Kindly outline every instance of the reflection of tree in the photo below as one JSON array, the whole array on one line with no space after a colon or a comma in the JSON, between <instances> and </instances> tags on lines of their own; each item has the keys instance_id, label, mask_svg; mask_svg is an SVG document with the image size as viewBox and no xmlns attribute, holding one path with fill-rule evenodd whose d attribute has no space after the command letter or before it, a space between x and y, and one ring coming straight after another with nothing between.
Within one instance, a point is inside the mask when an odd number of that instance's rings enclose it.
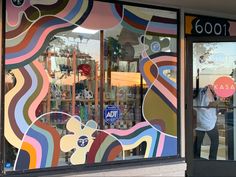
<instances>
[{"instance_id":1,"label":"reflection of tree","mask_svg":"<svg viewBox=\"0 0 236 177\"><path fill-rule=\"evenodd\" d=\"M112 67L111 69L112 63L112 61L118 64L119 63L119 59L121 56L121 46L117 39L116 39L112 37L108 37L105 43L106 43L107 47L106 45L106 50L105 54L107 57L107 76L108 92L109 92L111 88L111 73ZM118 70L118 65L113 69Z\"/></svg>"},{"instance_id":2,"label":"reflection of tree","mask_svg":"<svg viewBox=\"0 0 236 177\"><path fill-rule=\"evenodd\" d=\"M121 46L121 45L118 40L112 37L108 37L107 40L108 53L107 54L110 58L111 59L114 61L118 60L117 59L122 57L123 56L123 52Z\"/></svg>"},{"instance_id":3,"label":"reflection of tree","mask_svg":"<svg viewBox=\"0 0 236 177\"><path fill-rule=\"evenodd\" d=\"M205 63L213 53L217 43L195 43L193 46L193 54L194 58L198 60L199 63Z\"/></svg>"}]
</instances>

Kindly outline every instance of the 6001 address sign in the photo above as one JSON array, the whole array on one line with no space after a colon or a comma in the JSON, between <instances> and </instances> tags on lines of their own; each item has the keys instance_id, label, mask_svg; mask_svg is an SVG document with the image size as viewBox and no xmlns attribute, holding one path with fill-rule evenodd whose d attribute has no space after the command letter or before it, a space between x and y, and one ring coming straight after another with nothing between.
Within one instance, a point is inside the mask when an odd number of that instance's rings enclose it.
<instances>
[{"instance_id":1,"label":"6001 address sign","mask_svg":"<svg viewBox=\"0 0 236 177\"><path fill-rule=\"evenodd\" d=\"M236 22L234 21L230 21L226 19L220 18L211 17L205 16L195 16L186 15L185 18L185 33L186 35L199 36L235 36L236 34L236 32L234 31L236 28Z\"/></svg>"}]
</instances>

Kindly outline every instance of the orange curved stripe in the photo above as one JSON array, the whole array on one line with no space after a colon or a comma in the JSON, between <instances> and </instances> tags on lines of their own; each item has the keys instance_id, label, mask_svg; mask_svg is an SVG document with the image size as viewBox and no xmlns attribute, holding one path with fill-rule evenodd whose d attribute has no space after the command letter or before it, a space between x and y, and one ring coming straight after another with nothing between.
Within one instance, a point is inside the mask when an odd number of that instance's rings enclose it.
<instances>
[{"instance_id":1,"label":"orange curved stripe","mask_svg":"<svg viewBox=\"0 0 236 177\"><path fill-rule=\"evenodd\" d=\"M36 164L36 160L37 156L36 155L36 151L32 145L26 142L23 142L21 149L27 152L28 152L29 156L30 156L30 160L29 169L33 169L37 167Z\"/></svg>"},{"instance_id":2,"label":"orange curved stripe","mask_svg":"<svg viewBox=\"0 0 236 177\"><path fill-rule=\"evenodd\" d=\"M114 147L111 152L110 152L108 157L108 161L112 161L116 159L115 158L120 154L121 151L122 153L122 148L119 144L118 146Z\"/></svg>"},{"instance_id":3,"label":"orange curved stripe","mask_svg":"<svg viewBox=\"0 0 236 177\"><path fill-rule=\"evenodd\" d=\"M156 78L154 77L153 76L151 72L149 71L152 69L150 69L153 64L153 62L149 60L149 61L146 62L143 68L144 70L144 72L149 81L152 83L154 82Z\"/></svg>"}]
</instances>

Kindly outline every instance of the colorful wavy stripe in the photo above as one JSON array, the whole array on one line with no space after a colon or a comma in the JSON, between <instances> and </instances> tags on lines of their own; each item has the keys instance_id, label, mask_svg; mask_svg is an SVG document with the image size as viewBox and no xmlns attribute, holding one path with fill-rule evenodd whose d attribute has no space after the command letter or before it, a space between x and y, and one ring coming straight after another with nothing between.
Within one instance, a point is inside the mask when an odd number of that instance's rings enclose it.
<instances>
[{"instance_id":1,"label":"colorful wavy stripe","mask_svg":"<svg viewBox=\"0 0 236 177\"><path fill-rule=\"evenodd\" d=\"M117 141L117 139L112 136L111 136L105 132L101 131L99 131L92 145L90 150L87 155L87 163L92 164L92 163L105 162L112 161L116 159L122 152L122 147L119 141Z\"/></svg>"},{"instance_id":2,"label":"colorful wavy stripe","mask_svg":"<svg viewBox=\"0 0 236 177\"><path fill-rule=\"evenodd\" d=\"M48 124L43 123L47 118L48 120L51 116L53 117L57 116L59 117L64 116L66 120L67 119L71 118L72 116L66 113L62 112L50 112L42 115L37 118L36 119L29 127L23 138L21 147L18 153L16 161L15 160L14 170L19 170L30 169L50 167L54 167L58 166L58 164L60 153L60 136L55 128L52 127Z\"/></svg>"},{"instance_id":3,"label":"colorful wavy stripe","mask_svg":"<svg viewBox=\"0 0 236 177\"><path fill-rule=\"evenodd\" d=\"M159 90L160 94L165 97L166 101L171 108L176 112L177 108L177 87L176 80L174 80L165 75L164 71L173 71L177 73L177 58L175 53L166 53L163 52L156 54L155 58L151 59L154 64L158 69L158 76L154 82L152 87L155 92L156 92L156 89Z\"/></svg>"},{"instance_id":4,"label":"colorful wavy stripe","mask_svg":"<svg viewBox=\"0 0 236 177\"><path fill-rule=\"evenodd\" d=\"M177 35L177 19L166 18L155 16L153 16L148 25L146 30L146 34L149 35L155 35L169 37L176 37Z\"/></svg>"},{"instance_id":5,"label":"colorful wavy stripe","mask_svg":"<svg viewBox=\"0 0 236 177\"><path fill-rule=\"evenodd\" d=\"M151 87L153 91L161 95L172 109L176 112L177 106L177 89L176 80L172 80L167 76L164 73L164 71L172 70L176 72L177 68L177 58L175 53L160 52L151 57L155 57L151 60L148 58L143 58L140 62L140 67L141 73L142 73L147 84Z\"/></svg>"},{"instance_id":6,"label":"colorful wavy stripe","mask_svg":"<svg viewBox=\"0 0 236 177\"><path fill-rule=\"evenodd\" d=\"M122 26L134 32L142 34L145 32L149 35L154 35L163 36L176 37L177 35L177 21L176 19L166 18L144 14L136 7L124 6L124 14L122 23ZM141 13L136 13L139 12Z\"/></svg>"},{"instance_id":7,"label":"colorful wavy stripe","mask_svg":"<svg viewBox=\"0 0 236 177\"><path fill-rule=\"evenodd\" d=\"M164 73L171 71L174 73L177 73L177 58L176 53L170 52L162 52L162 47L167 47L168 41L164 39L161 40L160 37L175 37L177 33L177 23L175 19L171 19L153 16L148 25L146 29L145 36L145 44L150 47L142 54L143 58L140 62L140 71L142 75L149 87L149 89L146 94L143 101L143 115L145 119L149 122L155 127L157 127L156 124L160 124L157 129L161 130L165 133L173 136L177 136L177 122L176 118L177 108L177 89L176 78L171 78ZM160 49L155 52L151 48L153 43L159 45ZM153 105L157 105L154 109Z\"/></svg>"},{"instance_id":8,"label":"colorful wavy stripe","mask_svg":"<svg viewBox=\"0 0 236 177\"><path fill-rule=\"evenodd\" d=\"M55 129L46 124L44 124L37 120L35 113L38 106L46 95L49 87L49 81L44 69L38 61L34 61L34 62L22 68L18 69L12 71L16 78L16 86L5 95L6 102L5 103L5 112L7 113L5 117L5 136L9 143L18 148L23 150L28 153L31 161L30 166L29 164L30 169L33 168L56 166L58 162L59 153L60 151L58 143L60 139L59 135ZM23 145L21 144L23 139Z\"/></svg>"},{"instance_id":9,"label":"colorful wavy stripe","mask_svg":"<svg viewBox=\"0 0 236 177\"><path fill-rule=\"evenodd\" d=\"M142 122L137 124L133 127L127 130L126 130L109 129L105 131L111 134L118 139L122 146L124 151L127 150L131 150L135 148L141 144L141 143L146 142L146 148L144 158L159 157L163 156L163 153L165 144L171 141L175 141L172 139L176 139L174 137L170 137L158 131L154 128L147 122ZM171 146L173 147L165 147L166 148L175 148L175 146ZM166 137L168 137L168 141L168 142L165 142L166 141ZM177 146L177 141L176 144Z\"/></svg>"},{"instance_id":10,"label":"colorful wavy stripe","mask_svg":"<svg viewBox=\"0 0 236 177\"><path fill-rule=\"evenodd\" d=\"M5 96L5 103L4 110L5 114L4 119L4 134L8 142L15 147L19 149L21 145L21 141L23 137L25 132L21 132L20 128L18 127L21 125L17 125L16 120L17 119L23 119L19 116L15 117L14 111L17 103L19 99L23 93L25 89L24 87L25 81L23 74L20 69L14 69L16 70L12 70L12 72L16 77L16 84Z\"/></svg>"},{"instance_id":11,"label":"colorful wavy stripe","mask_svg":"<svg viewBox=\"0 0 236 177\"><path fill-rule=\"evenodd\" d=\"M93 1L89 0L85 1L86 0L75 0L71 1L67 0L60 0L62 1L58 1L54 4L34 4L30 7L25 10L24 14L21 19L20 24L14 28L13 27L9 28L6 29L6 39L12 39L17 37L28 31L32 24L36 22L36 20L40 20L42 18L46 16L53 17L51 16L56 17L69 22L73 24L74 23L76 19L74 17L74 21L72 21L73 17L77 15L78 16L82 16L86 14L89 14L88 7L88 6L92 7L93 5ZM35 16L35 12L37 8L37 11L40 11L40 17L33 21L30 21L27 19L31 16ZM7 11L12 12L12 8L8 6L7 7ZM78 14L78 10L80 10L79 12ZM8 26L8 22L7 20L7 24ZM85 18L86 16L82 17Z\"/></svg>"},{"instance_id":12,"label":"colorful wavy stripe","mask_svg":"<svg viewBox=\"0 0 236 177\"><path fill-rule=\"evenodd\" d=\"M19 147L20 143L19 142L22 138L28 127L35 119L35 112L39 104L47 93L49 82L46 74L43 68L39 62L36 61L30 65L26 65L25 67L13 70L12 72L16 78L16 84L14 88L8 92L5 96L5 135L7 139L10 143L16 147Z\"/></svg>"},{"instance_id":13,"label":"colorful wavy stripe","mask_svg":"<svg viewBox=\"0 0 236 177\"><path fill-rule=\"evenodd\" d=\"M64 31L72 29L83 22L86 18L90 12L92 7L91 5L92 1L85 1L79 0L77 1L71 1L68 4L67 10L70 9L70 11L63 11L57 14L57 16L44 16L40 18L35 22L31 25L27 31L23 32L17 36L11 36L14 37L6 41L6 48L6 53L5 57L6 59L5 63L7 68L16 68L25 65L29 63L39 56L46 48L48 44L51 37L55 34L61 31Z\"/></svg>"},{"instance_id":14,"label":"colorful wavy stripe","mask_svg":"<svg viewBox=\"0 0 236 177\"><path fill-rule=\"evenodd\" d=\"M58 164L60 153L60 146L59 144L60 140L60 136L56 130L56 129L48 125L41 122L43 120L37 120L30 127L24 137L22 145L17 158L14 170L32 169L39 168L52 167L56 167ZM27 159L27 157L32 157L27 160L23 162L23 159Z\"/></svg>"},{"instance_id":15,"label":"colorful wavy stripe","mask_svg":"<svg viewBox=\"0 0 236 177\"><path fill-rule=\"evenodd\" d=\"M64 12L73 6L76 1L62 0L63 1L58 1L54 4L47 5L39 4L32 4L34 5L26 9L23 15L19 24L14 28L10 27L12 28L7 29L6 35L6 39L11 39L17 37L23 33L26 33L35 20L31 21L30 22L29 18L31 19L34 15L35 17L35 8L37 8L40 12L40 18L47 15L48 17L49 15L51 16L59 14L64 14L69 12ZM12 12L12 7L7 6L7 12ZM6 25L10 25L9 21L8 19ZM69 4L67 3L71 3L71 5ZM16 13L15 16L17 15Z\"/></svg>"},{"instance_id":16,"label":"colorful wavy stripe","mask_svg":"<svg viewBox=\"0 0 236 177\"><path fill-rule=\"evenodd\" d=\"M143 102L143 113L145 120L149 121L153 125L158 122L165 128L161 130L168 134L175 136L177 135L176 115L177 111L177 87L176 80L172 79L165 75L165 71L173 70L176 74L177 66L177 61L176 54L161 52L154 55L156 56L151 60L150 58L143 58L140 63L140 70L145 80L148 85L150 90L147 92ZM154 105L158 105L154 109ZM165 114L162 113L165 112Z\"/></svg>"},{"instance_id":17,"label":"colorful wavy stripe","mask_svg":"<svg viewBox=\"0 0 236 177\"><path fill-rule=\"evenodd\" d=\"M20 22L17 26L18 19L9 23L16 26L7 28L6 39L6 59L5 63L7 69L15 69L12 71L16 78L17 82L14 88L5 95L5 122L4 127L6 139L15 147L19 150L14 170L19 170L39 168L57 166L60 152L60 137L57 131L49 125L42 123L43 116L36 118L35 113L38 106L48 91L48 79L42 66L35 60L46 48L52 36L58 32L72 29L79 25L83 25L86 27L103 29L115 27L123 18L121 25L126 28L136 33L150 35L175 37L177 33L177 24L175 20L148 15L139 14L137 8L132 9L131 7L104 3L91 0L61 0L54 3L45 5L39 4L35 4L27 7L20 18ZM147 53L141 63L141 71L150 88L145 97L143 102L144 114L145 119L152 124L146 122L140 123L128 130L115 130L99 131L88 154L87 159L87 163L102 162L115 160L118 155L125 150L131 150L144 142L148 143L144 158L176 155L177 151L177 139L172 136L176 136L176 81L169 78L164 74L164 70L176 70L176 56L168 54L162 55L155 53ZM94 18L96 23L90 19L102 6L106 6L109 11L103 11L113 18L112 19L104 20L102 24L97 23L98 17ZM158 109L146 110L152 105L157 105ZM155 101L151 100L155 97ZM163 111L165 115L161 114Z\"/></svg>"},{"instance_id":18,"label":"colorful wavy stripe","mask_svg":"<svg viewBox=\"0 0 236 177\"><path fill-rule=\"evenodd\" d=\"M157 65L153 65L155 64L148 58L146 57L141 59L139 63L140 63L140 67L139 65L140 71L146 83L150 88L153 82L154 82L158 75L158 71L157 67L155 68L153 68ZM151 69L152 67L152 71Z\"/></svg>"},{"instance_id":19,"label":"colorful wavy stripe","mask_svg":"<svg viewBox=\"0 0 236 177\"><path fill-rule=\"evenodd\" d=\"M146 19L138 15L140 14L136 13L135 13L127 8L127 7L128 6L124 7L124 11L123 20L121 24L122 24L122 26L128 29L133 32L141 34L144 34L145 31L149 22L149 19Z\"/></svg>"}]
</instances>

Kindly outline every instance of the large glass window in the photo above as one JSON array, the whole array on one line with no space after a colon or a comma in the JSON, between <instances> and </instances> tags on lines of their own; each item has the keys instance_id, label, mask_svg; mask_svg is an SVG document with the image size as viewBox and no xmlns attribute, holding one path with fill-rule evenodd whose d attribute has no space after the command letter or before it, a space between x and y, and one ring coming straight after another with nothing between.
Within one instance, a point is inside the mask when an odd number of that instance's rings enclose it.
<instances>
[{"instance_id":1,"label":"large glass window","mask_svg":"<svg viewBox=\"0 0 236 177\"><path fill-rule=\"evenodd\" d=\"M193 89L194 100L193 105L194 119L194 154L195 158L219 160L234 160L235 158L234 152L235 142L235 128L234 124L235 110L235 76L236 42L206 42L204 43L193 43Z\"/></svg>"},{"instance_id":2,"label":"large glass window","mask_svg":"<svg viewBox=\"0 0 236 177\"><path fill-rule=\"evenodd\" d=\"M5 103L5 125L6 148L5 171L19 171L31 169L72 165L101 163L119 160L167 157L178 155L177 148L178 139L177 130L178 95L177 90L177 12L173 11L96 1L65 1L61 4L58 2L54 4L42 1L38 4L23 6L28 10L19 21L10 15L6 22ZM17 7L7 3L7 11Z\"/></svg>"}]
</instances>

